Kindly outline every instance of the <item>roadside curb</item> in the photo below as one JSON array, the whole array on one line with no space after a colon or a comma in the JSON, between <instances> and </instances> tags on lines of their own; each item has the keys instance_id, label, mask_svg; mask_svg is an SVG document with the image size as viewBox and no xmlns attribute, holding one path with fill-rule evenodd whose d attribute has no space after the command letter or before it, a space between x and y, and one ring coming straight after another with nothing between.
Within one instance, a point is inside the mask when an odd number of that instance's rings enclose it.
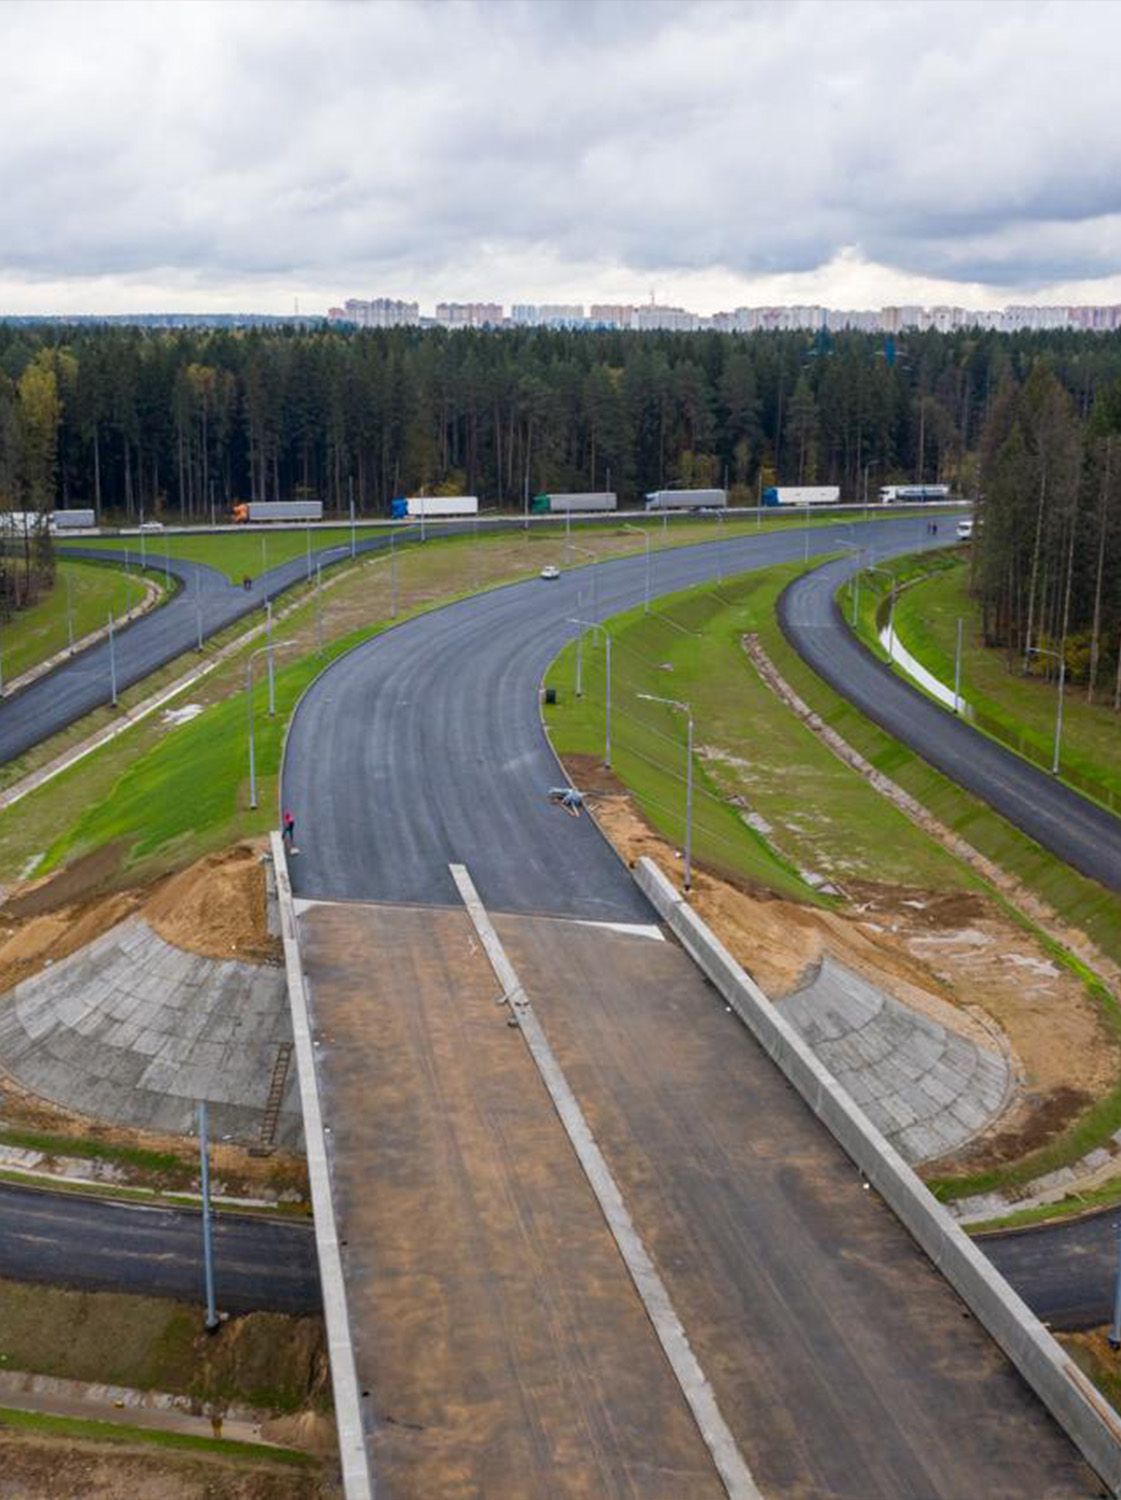
<instances>
[{"instance_id":1,"label":"roadside curb","mask_svg":"<svg viewBox=\"0 0 1121 1500\"><path fill-rule=\"evenodd\" d=\"M1115 1496L1121 1493L1121 1419L1015 1292L851 1100L798 1035L650 859L643 856L635 869L635 880L686 951L826 1127L999 1346Z\"/></svg>"},{"instance_id":2,"label":"roadside curb","mask_svg":"<svg viewBox=\"0 0 1121 1500\"><path fill-rule=\"evenodd\" d=\"M368 1456L342 1267L341 1249L331 1193L331 1171L316 1078L310 1012L299 947L296 915L282 836L274 831L270 836L279 905L303 1118L308 1168L344 1490L346 1500L373 1500L374 1486Z\"/></svg>"}]
</instances>

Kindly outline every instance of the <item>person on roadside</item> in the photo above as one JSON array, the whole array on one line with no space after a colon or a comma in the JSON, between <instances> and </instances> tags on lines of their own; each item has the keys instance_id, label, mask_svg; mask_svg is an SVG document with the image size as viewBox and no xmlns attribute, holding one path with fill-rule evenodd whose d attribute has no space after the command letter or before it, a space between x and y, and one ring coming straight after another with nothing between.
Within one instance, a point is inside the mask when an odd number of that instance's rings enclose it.
<instances>
[{"instance_id":1,"label":"person on roadside","mask_svg":"<svg viewBox=\"0 0 1121 1500\"><path fill-rule=\"evenodd\" d=\"M295 820L293 813L289 810L285 810L282 819L282 839L287 850L293 855L298 853L294 843Z\"/></svg>"}]
</instances>

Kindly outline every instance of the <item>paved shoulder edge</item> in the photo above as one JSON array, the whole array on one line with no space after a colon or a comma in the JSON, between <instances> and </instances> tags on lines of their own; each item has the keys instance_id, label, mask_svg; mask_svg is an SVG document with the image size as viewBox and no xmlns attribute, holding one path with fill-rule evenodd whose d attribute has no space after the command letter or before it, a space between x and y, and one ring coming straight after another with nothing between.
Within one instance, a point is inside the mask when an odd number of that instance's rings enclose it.
<instances>
[{"instance_id":1,"label":"paved shoulder edge","mask_svg":"<svg viewBox=\"0 0 1121 1500\"><path fill-rule=\"evenodd\" d=\"M1001 1348L1115 1496L1121 1494L1121 1419L1069 1358L1060 1345L851 1100L756 985L650 859L643 856L635 869L636 881L684 948L873 1186Z\"/></svg>"},{"instance_id":2,"label":"paved shoulder edge","mask_svg":"<svg viewBox=\"0 0 1121 1500\"><path fill-rule=\"evenodd\" d=\"M344 1488L346 1500L373 1500L374 1488L368 1458L331 1186L329 1164L316 1078L310 1022L289 873L281 836L274 830L270 837L276 880L306 1142L306 1148Z\"/></svg>"}]
</instances>

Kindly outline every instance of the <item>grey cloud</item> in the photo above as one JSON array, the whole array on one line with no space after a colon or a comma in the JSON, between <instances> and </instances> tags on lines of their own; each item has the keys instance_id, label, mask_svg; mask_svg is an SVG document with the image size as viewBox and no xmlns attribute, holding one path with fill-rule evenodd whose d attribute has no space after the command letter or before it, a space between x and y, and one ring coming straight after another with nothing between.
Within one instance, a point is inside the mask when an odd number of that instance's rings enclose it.
<instances>
[{"instance_id":1,"label":"grey cloud","mask_svg":"<svg viewBox=\"0 0 1121 1500\"><path fill-rule=\"evenodd\" d=\"M1121 139L1115 129L1110 61L1121 45L1121 8L1086 4L797 3L556 3L292 4L7 4L0 7L0 265L23 276L143 275L168 266L209 281L286 275L318 279L360 268L365 288L407 283L410 272L455 274L494 246L512 259L549 247L571 262L620 264L642 274L720 266L743 274L811 270L848 246L901 271L1024 287L1118 271Z\"/></svg>"}]
</instances>

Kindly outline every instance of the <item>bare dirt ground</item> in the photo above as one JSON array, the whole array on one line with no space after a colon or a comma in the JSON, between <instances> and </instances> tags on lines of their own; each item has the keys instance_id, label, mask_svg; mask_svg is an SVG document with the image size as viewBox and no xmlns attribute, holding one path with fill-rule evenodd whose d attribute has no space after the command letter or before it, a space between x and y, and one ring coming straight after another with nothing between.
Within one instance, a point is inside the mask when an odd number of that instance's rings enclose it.
<instances>
[{"instance_id":1,"label":"bare dirt ground","mask_svg":"<svg viewBox=\"0 0 1121 1500\"><path fill-rule=\"evenodd\" d=\"M966 1165L973 1170L1013 1159L1052 1138L1092 1100L1112 1087L1121 1069L1121 1050L1101 1021L1093 1001L1079 978L1055 963L1037 941L982 895L912 890L848 882L849 907L833 912L770 896L718 878L701 869L694 872L694 906L772 999L791 993L827 952L904 1003L959 1033L1007 1051L1021 1083L1010 1109L959 1158L938 1162L937 1171ZM647 854L674 880L681 880L681 858L644 820L623 787L590 756L565 757L574 780L588 792L595 820L630 866Z\"/></svg>"},{"instance_id":2,"label":"bare dirt ground","mask_svg":"<svg viewBox=\"0 0 1121 1500\"><path fill-rule=\"evenodd\" d=\"M248 1500L331 1500L342 1491L318 1471L287 1467L265 1461L228 1461L218 1457L187 1455L152 1449L146 1445L107 1445L79 1440L51 1439L8 1431L0 1427L0 1500L125 1500Z\"/></svg>"},{"instance_id":3,"label":"bare dirt ground","mask_svg":"<svg viewBox=\"0 0 1121 1500\"><path fill-rule=\"evenodd\" d=\"M83 947L130 915L141 914L168 943L208 957L270 963L279 959L279 943L267 932L265 875L260 859L264 841L251 841L206 858L150 886L113 889L120 865L114 846L106 846L55 874L17 889L0 908L0 1006L9 1003L5 990ZM103 1124L29 1093L0 1069L0 1129L30 1130L176 1156L191 1181L196 1171L196 1152L191 1141ZM293 1191L306 1192L306 1175L302 1160L280 1151L267 1159L253 1158L243 1148L219 1144L212 1151L213 1166L227 1192L238 1197ZM183 1189L182 1172L159 1173L134 1164L126 1174L132 1184Z\"/></svg>"}]
</instances>

